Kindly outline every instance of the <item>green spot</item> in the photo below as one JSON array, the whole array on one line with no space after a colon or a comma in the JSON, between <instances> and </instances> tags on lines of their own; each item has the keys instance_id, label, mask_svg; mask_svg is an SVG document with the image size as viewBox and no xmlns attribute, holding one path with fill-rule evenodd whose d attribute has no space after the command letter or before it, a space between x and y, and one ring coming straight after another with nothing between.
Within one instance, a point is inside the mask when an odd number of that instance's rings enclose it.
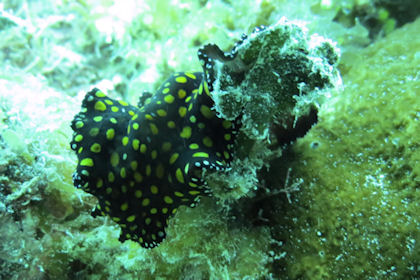
<instances>
[{"instance_id":1,"label":"green spot","mask_svg":"<svg viewBox=\"0 0 420 280\"><path fill-rule=\"evenodd\" d=\"M74 140L77 142L81 142L83 139L83 135L79 134L75 136Z\"/></svg>"},{"instance_id":2,"label":"green spot","mask_svg":"<svg viewBox=\"0 0 420 280\"><path fill-rule=\"evenodd\" d=\"M84 158L84 159L80 161L80 165L83 166L87 166L92 167L94 164L92 159L90 158Z\"/></svg>"},{"instance_id":3,"label":"green spot","mask_svg":"<svg viewBox=\"0 0 420 280\"><path fill-rule=\"evenodd\" d=\"M128 222L133 222L136 218L136 216L134 215L132 215L126 218L127 223Z\"/></svg>"},{"instance_id":4,"label":"green spot","mask_svg":"<svg viewBox=\"0 0 420 280\"><path fill-rule=\"evenodd\" d=\"M98 111L105 111L107 107L106 106L102 101L97 101L94 106L94 109Z\"/></svg>"},{"instance_id":5,"label":"green spot","mask_svg":"<svg viewBox=\"0 0 420 280\"><path fill-rule=\"evenodd\" d=\"M173 203L173 199L172 198L168 196L164 196L164 202L168 204L172 204Z\"/></svg>"},{"instance_id":6,"label":"green spot","mask_svg":"<svg viewBox=\"0 0 420 280\"><path fill-rule=\"evenodd\" d=\"M111 128L107 130L106 133L106 137L108 140L112 140L114 138L115 134L115 130L112 128Z\"/></svg>"},{"instance_id":7,"label":"green spot","mask_svg":"<svg viewBox=\"0 0 420 280\"><path fill-rule=\"evenodd\" d=\"M112 166L115 167L119 164L119 157L118 153L114 152L111 155L111 157L110 161Z\"/></svg>"},{"instance_id":8,"label":"green spot","mask_svg":"<svg viewBox=\"0 0 420 280\"><path fill-rule=\"evenodd\" d=\"M98 143L94 143L90 148L91 151L95 153L99 153L101 150L101 145Z\"/></svg>"},{"instance_id":9,"label":"green spot","mask_svg":"<svg viewBox=\"0 0 420 280\"><path fill-rule=\"evenodd\" d=\"M208 158L209 156L209 154L204 152L197 152L193 154L193 157L201 157Z\"/></svg>"}]
</instances>

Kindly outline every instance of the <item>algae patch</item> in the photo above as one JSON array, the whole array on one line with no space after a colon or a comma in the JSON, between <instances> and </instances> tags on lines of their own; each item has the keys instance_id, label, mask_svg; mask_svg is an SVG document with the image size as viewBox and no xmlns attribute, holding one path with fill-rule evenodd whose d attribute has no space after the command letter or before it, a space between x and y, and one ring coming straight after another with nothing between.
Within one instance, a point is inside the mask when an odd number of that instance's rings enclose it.
<instances>
[{"instance_id":1,"label":"algae patch","mask_svg":"<svg viewBox=\"0 0 420 280\"><path fill-rule=\"evenodd\" d=\"M420 91L420 62L419 58L420 38L416 34L420 27L420 19L407 25L362 51L349 67L350 71L343 78L345 86L344 92L330 100L320 113L320 121L304 138L300 139L285 155L282 162L290 160L294 176L302 177L305 183L300 186L300 191L292 194L292 205L286 205L284 200L270 201L273 205L264 209L271 210L276 239L283 241L281 248L287 252L286 257L276 265L280 275L286 273L288 279L415 279L420 273L419 260L420 222L418 212L420 204L420 154L419 150L420 106L418 95ZM284 163L277 163L280 169L287 168Z\"/></svg>"}]
</instances>

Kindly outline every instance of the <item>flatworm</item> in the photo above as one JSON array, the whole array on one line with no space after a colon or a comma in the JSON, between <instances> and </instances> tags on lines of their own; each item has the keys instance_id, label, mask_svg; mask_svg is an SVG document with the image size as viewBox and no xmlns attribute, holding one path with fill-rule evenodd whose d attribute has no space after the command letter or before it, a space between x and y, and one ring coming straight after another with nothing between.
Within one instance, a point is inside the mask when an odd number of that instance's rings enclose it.
<instances>
[{"instance_id":1,"label":"flatworm","mask_svg":"<svg viewBox=\"0 0 420 280\"><path fill-rule=\"evenodd\" d=\"M81 112L76 115L71 125L74 132L70 147L78 155L78 165L73 177L74 185L96 196L100 202L94 213L109 216L122 228L121 241L129 239L140 243L143 247L150 248L157 246L166 236L165 229L169 217L176 212L180 205L194 206L201 195L209 195L210 191L206 186L202 176L204 170L225 170L232 158L235 135L238 130L238 122L220 119L213 108L214 103L211 97L214 80L213 68L215 59L224 62L232 61L236 55L235 47L230 53L223 53L216 45L206 45L197 52L202 63L204 72L182 72L174 74L158 89L157 93L147 98L137 106L130 105L123 101L109 98L101 91L95 88L87 94L82 103Z\"/></svg>"}]
</instances>

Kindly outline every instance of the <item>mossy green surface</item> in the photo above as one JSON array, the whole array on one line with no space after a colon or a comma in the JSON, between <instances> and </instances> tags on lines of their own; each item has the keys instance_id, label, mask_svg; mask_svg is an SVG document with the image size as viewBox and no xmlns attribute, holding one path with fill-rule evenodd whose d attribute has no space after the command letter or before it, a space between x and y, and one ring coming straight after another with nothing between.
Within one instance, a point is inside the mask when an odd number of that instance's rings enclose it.
<instances>
[{"instance_id":1,"label":"mossy green surface","mask_svg":"<svg viewBox=\"0 0 420 280\"><path fill-rule=\"evenodd\" d=\"M357 60L350 65L347 74L343 76L345 90L334 98L321 111L319 123L303 138L298 140L283 159L291 161L292 176L305 179L299 191L292 194L292 204L284 205L284 201L277 201L278 210L273 215L277 238L284 242L283 250L287 252L286 257L276 264L282 279L417 279L420 275L420 218L419 214L420 200L420 101L419 97L420 89L420 37L416 35L420 27L420 19L413 24L409 24L360 52Z\"/></svg>"},{"instance_id":2,"label":"mossy green surface","mask_svg":"<svg viewBox=\"0 0 420 280\"><path fill-rule=\"evenodd\" d=\"M166 1L113 1L101 0L77 1L12 1L2 1L0 57L0 132L1 136L0 175L0 278L11 279L248 279L268 278L281 279L352 279L356 278L403 279L419 277L419 179L419 104L414 93L419 92L419 63L417 27L404 27L359 54L360 48L369 42L367 30L357 22L351 29L333 21L338 9L357 6L368 1L216 1ZM291 193L292 204L282 195L271 199L262 209L262 219L270 221L258 225L229 213L217 200L205 199L194 209L182 208L170 222L167 240L154 250L146 250L132 242L119 243L119 227L104 217L91 218L90 213L97 199L72 187L71 174L77 164L68 144L71 137L70 120L79 109L81 99L91 86L98 86L109 93L135 103L143 90L154 90L172 71L199 70L196 49L206 42L213 42L227 50L242 33L247 33L258 25L275 23L281 16L308 21L308 29L336 40L343 51L342 68L346 90L337 96L322 110L319 123L279 159L272 164L277 181L283 181L288 168L292 167L289 186L298 186L299 191ZM131 14L122 14L117 7L131 4ZM263 185L252 180L259 189Z\"/></svg>"}]
</instances>

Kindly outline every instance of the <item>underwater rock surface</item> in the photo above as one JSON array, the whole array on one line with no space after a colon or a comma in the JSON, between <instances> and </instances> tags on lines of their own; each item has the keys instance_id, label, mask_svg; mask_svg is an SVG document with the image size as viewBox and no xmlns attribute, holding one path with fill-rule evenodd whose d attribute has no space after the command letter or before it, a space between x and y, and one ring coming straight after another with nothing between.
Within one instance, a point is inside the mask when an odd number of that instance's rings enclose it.
<instances>
[{"instance_id":1,"label":"underwater rock surface","mask_svg":"<svg viewBox=\"0 0 420 280\"><path fill-rule=\"evenodd\" d=\"M0 33L3 39L0 45L0 143L2 151L0 157L0 279L169 279L338 279L417 279L419 274L419 159L419 54L419 21L396 30L392 26L384 31L390 35L361 51L369 42L368 33L352 14L343 15L354 25L350 27L334 20L337 10L357 10L366 1L212 1L183 1L184 5L168 5L168 1L122 1L47 2L43 0L26 2L21 8L19 1L6 1L0 4ZM199 70L196 48L209 41L218 43L224 51L251 26L276 23L280 15L308 21L309 34L316 32L338 41L343 54L339 67L343 76L345 92L332 94L317 111L317 124L302 138L279 139L280 129L269 129L274 150L261 139L242 134L244 144L238 152L243 164L229 184L217 184L227 178L208 176L216 197L203 199L195 209L181 208L169 223L167 242L152 250L146 250L133 242L118 242L120 230L116 223L102 217L92 218L89 214L98 202L94 197L72 187L71 174L76 166L76 159L68 147L71 136L70 121L79 109L87 85L94 85L108 91L111 97L137 102L139 89L155 90L169 74L177 70ZM122 20L117 11L124 5L132 7ZM270 160L250 162L251 170L242 155ZM277 149L278 143L290 143L285 149Z\"/></svg>"}]
</instances>

